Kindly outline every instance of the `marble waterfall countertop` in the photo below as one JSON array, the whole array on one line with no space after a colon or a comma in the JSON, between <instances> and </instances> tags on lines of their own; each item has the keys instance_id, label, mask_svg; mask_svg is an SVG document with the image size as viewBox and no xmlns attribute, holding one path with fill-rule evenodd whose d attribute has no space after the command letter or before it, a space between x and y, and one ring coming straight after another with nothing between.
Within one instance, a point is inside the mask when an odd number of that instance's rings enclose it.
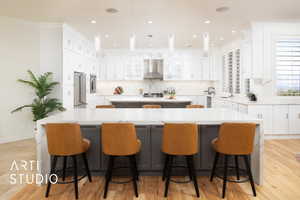
<instances>
[{"instance_id":1,"label":"marble waterfall countertop","mask_svg":"<svg viewBox=\"0 0 300 200\"><path fill-rule=\"evenodd\" d=\"M78 123L82 125L99 125L106 122L129 122L133 123L137 125L160 125L166 122L180 123L189 122L193 122L199 124L220 124L226 122L248 122L260 124L262 120L250 115L222 108L215 108L193 109L178 108L148 109L136 108L104 109L87 109L76 109L70 110L60 113L54 115L38 121L40 125L48 123Z\"/></svg>"},{"instance_id":2,"label":"marble waterfall countertop","mask_svg":"<svg viewBox=\"0 0 300 200\"><path fill-rule=\"evenodd\" d=\"M192 102L192 100L188 98L182 97L177 97L173 99L171 99L164 97L151 97L133 96L114 96L112 97L106 97L107 100L111 102L166 102L170 103L175 102L173 103L186 102Z\"/></svg>"}]
</instances>

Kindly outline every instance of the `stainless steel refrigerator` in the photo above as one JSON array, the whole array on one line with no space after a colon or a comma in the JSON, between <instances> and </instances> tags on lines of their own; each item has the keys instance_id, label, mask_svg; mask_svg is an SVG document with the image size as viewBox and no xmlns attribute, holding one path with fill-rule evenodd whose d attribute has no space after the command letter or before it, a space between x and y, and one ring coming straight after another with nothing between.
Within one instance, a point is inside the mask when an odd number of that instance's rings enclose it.
<instances>
[{"instance_id":1,"label":"stainless steel refrigerator","mask_svg":"<svg viewBox=\"0 0 300 200\"><path fill-rule=\"evenodd\" d=\"M76 107L81 106L86 104L86 74L84 73L78 72L74 72L74 106Z\"/></svg>"}]
</instances>

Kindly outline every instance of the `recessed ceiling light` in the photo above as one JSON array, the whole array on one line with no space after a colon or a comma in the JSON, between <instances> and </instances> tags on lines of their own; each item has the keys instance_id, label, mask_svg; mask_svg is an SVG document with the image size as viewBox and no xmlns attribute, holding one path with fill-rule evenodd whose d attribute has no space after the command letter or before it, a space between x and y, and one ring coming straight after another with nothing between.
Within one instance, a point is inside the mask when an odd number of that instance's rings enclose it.
<instances>
[{"instance_id":1,"label":"recessed ceiling light","mask_svg":"<svg viewBox=\"0 0 300 200\"><path fill-rule=\"evenodd\" d=\"M105 34L105 38L109 38L109 35L107 34Z\"/></svg>"},{"instance_id":2,"label":"recessed ceiling light","mask_svg":"<svg viewBox=\"0 0 300 200\"><path fill-rule=\"evenodd\" d=\"M223 41L225 39L222 37L220 37L220 40Z\"/></svg>"},{"instance_id":3,"label":"recessed ceiling light","mask_svg":"<svg viewBox=\"0 0 300 200\"><path fill-rule=\"evenodd\" d=\"M229 10L231 8L224 6L220 7L219 6L216 10L216 12L225 12Z\"/></svg>"},{"instance_id":4,"label":"recessed ceiling light","mask_svg":"<svg viewBox=\"0 0 300 200\"><path fill-rule=\"evenodd\" d=\"M94 20L91 20L92 25L93 24L94 24L98 23Z\"/></svg>"},{"instance_id":5,"label":"recessed ceiling light","mask_svg":"<svg viewBox=\"0 0 300 200\"><path fill-rule=\"evenodd\" d=\"M235 34L237 32L234 30L232 30L232 33Z\"/></svg>"},{"instance_id":6,"label":"recessed ceiling light","mask_svg":"<svg viewBox=\"0 0 300 200\"><path fill-rule=\"evenodd\" d=\"M193 38L197 38L197 34L193 34Z\"/></svg>"},{"instance_id":7,"label":"recessed ceiling light","mask_svg":"<svg viewBox=\"0 0 300 200\"><path fill-rule=\"evenodd\" d=\"M149 24L152 24L153 22L154 21L150 20L146 22Z\"/></svg>"},{"instance_id":8,"label":"recessed ceiling light","mask_svg":"<svg viewBox=\"0 0 300 200\"><path fill-rule=\"evenodd\" d=\"M209 20L204 21L205 24L210 24L212 22Z\"/></svg>"},{"instance_id":9,"label":"recessed ceiling light","mask_svg":"<svg viewBox=\"0 0 300 200\"><path fill-rule=\"evenodd\" d=\"M117 9L113 8L107 8L105 11L108 13L112 13L113 14L119 12Z\"/></svg>"}]
</instances>

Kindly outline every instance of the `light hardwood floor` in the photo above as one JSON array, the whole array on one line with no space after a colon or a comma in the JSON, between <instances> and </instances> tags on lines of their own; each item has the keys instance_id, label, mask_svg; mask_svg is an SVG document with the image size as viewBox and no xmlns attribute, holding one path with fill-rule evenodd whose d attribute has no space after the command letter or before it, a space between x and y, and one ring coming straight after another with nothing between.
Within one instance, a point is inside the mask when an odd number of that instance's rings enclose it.
<instances>
[{"instance_id":1,"label":"light hardwood floor","mask_svg":"<svg viewBox=\"0 0 300 200\"><path fill-rule=\"evenodd\" d=\"M295 160L295 153L300 151L300 140L271 140L265 142L264 173L264 186L257 186L257 197L253 197L250 185L249 183L238 184L232 183L228 184L226 200L248 200L252 199L261 200L300 200L300 163ZM161 180L161 177L142 177L138 184L139 192L139 199L144 200L150 200L163 199L164 184ZM222 182L216 178L212 184L207 177L198 177L201 196L200 200L219 200L221 194ZM83 181L80 186L80 199L102 199L104 181L103 177L93 177L93 182ZM179 184L171 183L169 193L169 199L176 200L184 200L197 199L194 190L192 183L184 184ZM118 184L110 184L107 200L123 200L136 199L133 194L132 183L120 185ZM45 186L41 187L34 185L27 185L11 199L16 200L27 200L31 199L36 200L44 199ZM73 184L67 185L55 185L52 187L49 199L61 200L74 199L74 195ZM26 150L28 154L32 154L31 150ZM11 156L17 152L12 152Z\"/></svg>"}]
</instances>

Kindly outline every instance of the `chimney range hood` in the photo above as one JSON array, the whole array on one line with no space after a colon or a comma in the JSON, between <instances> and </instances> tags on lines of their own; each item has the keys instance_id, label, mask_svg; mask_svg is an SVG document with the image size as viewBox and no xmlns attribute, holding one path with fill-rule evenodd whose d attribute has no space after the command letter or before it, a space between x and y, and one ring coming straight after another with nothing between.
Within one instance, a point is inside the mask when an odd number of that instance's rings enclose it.
<instances>
[{"instance_id":1,"label":"chimney range hood","mask_svg":"<svg viewBox=\"0 0 300 200\"><path fill-rule=\"evenodd\" d=\"M144 62L144 79L146 80L148 79L152 80L154 79L163 80L163 59L145 59Z\"/></svg>"}]
</instances>

